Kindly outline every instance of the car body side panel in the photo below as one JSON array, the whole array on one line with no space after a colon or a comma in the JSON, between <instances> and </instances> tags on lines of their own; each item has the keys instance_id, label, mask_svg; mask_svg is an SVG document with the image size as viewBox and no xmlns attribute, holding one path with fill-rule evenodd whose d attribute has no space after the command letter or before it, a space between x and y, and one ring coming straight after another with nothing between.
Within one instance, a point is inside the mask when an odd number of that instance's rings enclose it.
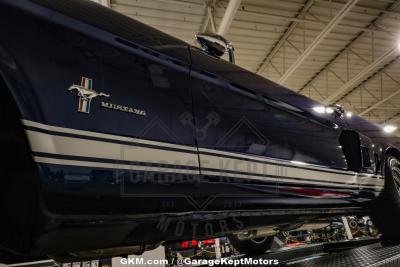
<instances>
[{"instance_id":1,"label":"car body side panel","mask_svg":"<svg viewBox=\"0 0 400 267\"><path fill-rule=\"evenodd\" d=\"M193 180L200 173L193 129L184 126L179 119L181 115L192 110L189 77L188 46L182 42L171 49L180 53L180 59L168 56L169 46L164 47L158 42L158 49L165 54L126 40L118 39L116 35L105 32L62 15L49 12L45 17L39 17L27 11L43 8L30 1L21 1L25 4L21 8L19 3L1 4L1 21L13 21L13 27L0 26L2 33L0 41L6 52L13 56L13 60L25 77L26 83L19 82L17 89L13 91L22 110L23 121L35 161L39 165L43 203L48 211L55 214L122 214L153 213L162 210L162 198L151 195L173 195L183 204L170 207L170 212L192 210L192 206L185 198L184 193L195 189ZM78 89L82 87L103 95L90 95L90 100L84 99ZM15 28L21 29L18 36L13 33ZM181 184L177 187L171 187L175 180Z\"/></svg>"},{"instance_id":2,"label":"car body side panel","mask_svg":"<svg viewBox=\"0 0 400 267\"><path fill-rule=\"evenodd\" d=\"M40 162L44 188L50 192L48 202L53 211L81 213L89 212L100 213L109 211L122 200L118 197L114 204L108 197L121 193L121 177L130 176L133 162L137 170L151 173L150 177L140 177L140 181L146 180L154 182L156 176L186 171L190 177L183 177L184 184L178 191L199 193L196 197L207 200L207 194L229 193L233 189L223 183L216 186L214 182L205 183L202 188L198 189L198 160L194 129L208 125L210 135L203 141L195 130L201 148L207 157L221 157L220 138L225 137L226 152L241 163L252 162L265 168L265 158L273 158L270 168L271 183L264 188L259 184L251 185L251 192L259 190L276 191L276 184L284 184L283 177L305 179L310 175L326 181L318 185L323 189L330 177L319 178L318 166L322 166L328 175L341 175L347 167L338 144L340 121L319 117L311 112L315 102L233 65L216 60L196 50L191 51L195 63L192 70L193 86L196 96L197 119L195 128L190 118L192 110L189 79L190 57L187 45L153 29L147 36L141 32L149 29L137 22L138 30L130 35L130 29L117 26L133 21L86 1L87 7L79 9L78 1L14 1L2 0L3 5L9 7L2 18L11 21L24 11L24 19L16 20L17 26L22 29L28 24L32 26L18 38L3 38L12 34L11 29L4 27L1 42L18 66L24 66L19 72L25 75L26 84L20 86L25 95L18 101L25 110L23 114L29 138L36 141L32 144L36 159ZM109 96L93 98L88 115L78 111L80 98L77 91L67 91L73 84L83 85L83 80L90 80L92 88ZM212 125L213 118L206 118L213 110L201 106L223 104L225 100L230 104L258 110L235 111L228 109L222 110L223 119L219 125ZM236 89L236 102L222 93L215 99L205 99L204 90L211 89L203 84L212 84L218 91L227 87ZM236 124L239 114L246 112L253 113L245 126L257 125L251 129L238 129L236 138L229 140L229 130ZM295 183L290 183L290 195L306 195L318 198L324 191L298 191ZM149 184L141 187L131 187L130 194L134 195L138 192L174 194L174 190L151 191ZM359 176L349 173L340 183L345 184L356 184L360 182ZM63 201L68 194L79 191L75 203ZM95 207L94 195L100 200L103 193L109 196L103 200L106 204ZM125 108L144 111L146 116L120 111ZM113 23L98 23L94 14L106 17ZM316 166L308 170L289 161L301 162ZM185 211L193 209L193 203L171 209ZM137 155L149 157L143 161L152 161L149 166L138 160ZM128 172L115 170L116 165L124 167ZM239 180L237 172L233 177L231 184ZM121 208L117 213L129 212L129 208ZM246 194L249 189L240 188L240 194ZM352 188L352 197L357 195L357 188ZM48 139L52 140L52 146L44 145ZM269 153L261 153L267 144ZM301 177L292 177L296 169ZM264 200L263 208L268 207L269 202ZM217 210L221 205L207 208ZM264 112L274 115L263 117ZM164 157L174 162L164 162ZM137 212L152 212L141 209ZM56 9L50 12L46 7ZM335 189L339 195L340 186ZM201 201L195 201L198 208ZM92 15L88 10L96 11Z\"/></svg>"},{"instance_id":3,"label":"car body side panel","mask_svg":"<svg viewBox=\"0 0 400 267\"><path fill-rule=\"evenodd\" d=\"M333 121L313 119L305 110L291 106L285 102L275 102L275 95L269 91L273 83L269 84L267 80L259 79L252 80L253 74L237 66L221 60L214 59L198 49L192 49L193 70L192 77L199 82L194 84L196 97L195 107L199 115L195 115L202 121L197 122L203 124L207 122L207 113L215 112L215 116L219 116L218 125L209 128L206 137L201 140L200 146L251 154L290 161L302 162L308 164L324 166L335 169L347 170L347 165L340 147L339 138L342 126ZM215 77L210 78L200 72L206 68L209 73ZM236 129L235 126L239 128L247 128L250 130ZM286 98L290 98L289 91ZM223 136L224 140L217 140Z\"/></svg>"},{"instance_id":4,"label":"car body side panel","mask_svg":"<svg viewBox=\"0 0 400 267\"><path fill-rule=\"evenodd\" d=\"M154 242L177 238L174 232L155 229L160 219L173 218L175 224L201 221L204 227L199 236L206 237L251 227L303 220L307 214L312 219L355 211L378 194L383 184L372 174L359 174L348 172L338 142L340 131L345 125L339 120L316 115L311 112L315 102L238 67L209 57L177 39L88 1L66 0L0 0L0 74L10 88L22 114L23 122L40 175L41 207L48 220L39 223L43 230L34 241L39 253L58 253ZM212 233L207 232L209 222L219 224L221 219L230 220L235 227ZM250 116L243 127L234 128L241 114ZM109 238L102 243L92 237L105 232ZM236 94L236 98L223 93L227 88ZM84 89L90 90L90 101L84 97ZM189 229L185 237L196 236ZM76 247L76 236L81 240L80 247ZM388 147L382 137L382 149ZM238 224L235 215L244 219Z\"/></svg>"},{"instance_id":5,"label":"car body side panel","mask_svg":"<svg viewBox=\"0 0 400 267\"><path fill-rule=\"evenodd\" d=\"M250 191L244 197L261 196L280 199L282 206L313 204L312 199L315 205L321 204L327 199L333 203L336 198L342 202L367 201L379 194L384 182L373 175L357 174L347 170L347 164L339 139L342 131L347 126L340 118L319 116L310 113L314 101L300 101L301 97L290 91L261 78L257 78L251 73L227 62L210 57L196 48L192 48L192 81L197 138L199 146L201 173L203 177L224 181L226 187L231 182L241 181ZM264 187L248 185L253 181L264 183ZM365 189L360 197L360 187Z\"/></svg>"}]
</instances>

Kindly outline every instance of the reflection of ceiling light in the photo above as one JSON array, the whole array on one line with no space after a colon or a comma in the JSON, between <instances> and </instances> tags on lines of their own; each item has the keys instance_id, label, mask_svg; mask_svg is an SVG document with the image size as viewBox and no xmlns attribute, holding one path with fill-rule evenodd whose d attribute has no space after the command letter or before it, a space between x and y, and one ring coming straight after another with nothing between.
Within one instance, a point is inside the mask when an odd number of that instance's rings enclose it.
<instances>
[{"instance_id":1,"label":"reflection of ceiling light","mask_svg":"<svg viewBox=\"0 0 400 267\"><path fill-rule=\"evenodd\" d=\"M346 116L347 118L351 118L353 114L351 113L353 112L346 112Z\"/></svg>"},{"instance_id":2,"label":"reflection of ceiling light","mask_svg":"<svg viewBox=\"0 0 400 267\"><path fill-rule=\"evenodd\" d=\"M332 114L334 111L334 109L330 107L327 107L326 110L327 115L328 114Z\"/></svg>"},{"instance_id":3,"label":"reflection of ceiling light","mask_svg":"<svg viewBox=\"0 0 400 267\"><path fill-rule=\"evenodd\" d=\"M307 165L307 163L299 161L291 161L291 163L298 165Z\"/></svg>"},{"instance_id":4,"label":"reflection of ceiling light","mask_svg":"<svg viewBox=\"0 0 400 267\"><path fill-rule=\"evenodd\" d=\"M397 130L397 127L393 125L386 125L383 127L383 131L387 133L392 133Z\"/></svg>"},{"instance_id":5,"label":"reflection of ceiling light","mask_svg":"<svg viewBox=\"0 0 400 267\"><path fill-rule=\"evenodd\" d=\"M313 108L314 111L318 113L321 113L322 114L326 112L326 108L323 106L317 106Z\"/></svg>"}]
</instances>

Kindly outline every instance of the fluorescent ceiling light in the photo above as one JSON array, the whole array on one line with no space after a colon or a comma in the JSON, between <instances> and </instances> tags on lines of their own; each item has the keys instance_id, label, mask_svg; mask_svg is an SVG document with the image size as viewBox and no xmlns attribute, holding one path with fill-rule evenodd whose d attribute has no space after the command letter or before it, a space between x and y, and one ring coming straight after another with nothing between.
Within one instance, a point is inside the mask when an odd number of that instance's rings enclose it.
<instances>
[{"instance_id":1,"label":"fluorescent ceiling light","mask_svg":"<svg viewBox=\"0 0 400 267\"><path fill-rule=\"evenodd\" d=\"M386 125L383 127L383 131L387 133L392 133L397 130L397 127L393 125Z\"/></svg>"}]
</instances>

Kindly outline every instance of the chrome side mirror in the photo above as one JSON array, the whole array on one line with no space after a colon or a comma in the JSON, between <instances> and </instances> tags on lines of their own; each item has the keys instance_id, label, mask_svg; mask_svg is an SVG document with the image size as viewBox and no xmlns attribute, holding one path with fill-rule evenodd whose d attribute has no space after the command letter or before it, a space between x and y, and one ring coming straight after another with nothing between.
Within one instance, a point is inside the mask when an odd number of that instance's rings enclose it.
<instances>
[{"instance_id":1,"label":"chrome side mirror","mask_svg":"<svg viewBox=\"0 0 400 267\"><path fill-rule=\"evenodd\" d=\"M197 41L200 45L203 51L214 57L219 58L225 54L227 51L229 54L229 61L234 64L235 62L234 52L234 48L232 44L229 42L223 37L217 34L202 33L196 35L196 39Z\"/></svg>"},{"instance_id":2,"label":"chrome side mirror","mask_svg":"<svg viewBox=\"0 0 400 267\"><path fill-rule=\"evenodd\" d=\"M344 116L345 112L344 108L341 106L337 104L333 104L335 105L328 106L327 109L329 109L333 111L332 113L334 113L336 117L342 118Z\"/></svg>"}]
</instances>

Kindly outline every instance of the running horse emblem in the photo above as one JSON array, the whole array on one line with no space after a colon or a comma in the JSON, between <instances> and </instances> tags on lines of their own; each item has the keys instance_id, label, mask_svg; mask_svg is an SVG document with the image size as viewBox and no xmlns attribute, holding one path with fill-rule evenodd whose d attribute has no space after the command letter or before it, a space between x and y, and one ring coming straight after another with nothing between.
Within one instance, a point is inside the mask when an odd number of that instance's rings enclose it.
<instances>
[{"instance_id":1,"label":"running horse emblem","mask_svg":"<svg viewBox=\"0 0 400 267\"><path fill-rule=\"evenodd\" d=\"M99 96L100 97L108 97L111 95L100 92L101 93L99 93L94 90L93 89L93 80L82 76L81 80L81 84L79 85L74 84L69 87L68 91L70 91L77 90L79 99L78 106L78 111L84 113L89 114L90 112L90 107L92 99L93 99Z\"/></svg>"}]
</instances>

